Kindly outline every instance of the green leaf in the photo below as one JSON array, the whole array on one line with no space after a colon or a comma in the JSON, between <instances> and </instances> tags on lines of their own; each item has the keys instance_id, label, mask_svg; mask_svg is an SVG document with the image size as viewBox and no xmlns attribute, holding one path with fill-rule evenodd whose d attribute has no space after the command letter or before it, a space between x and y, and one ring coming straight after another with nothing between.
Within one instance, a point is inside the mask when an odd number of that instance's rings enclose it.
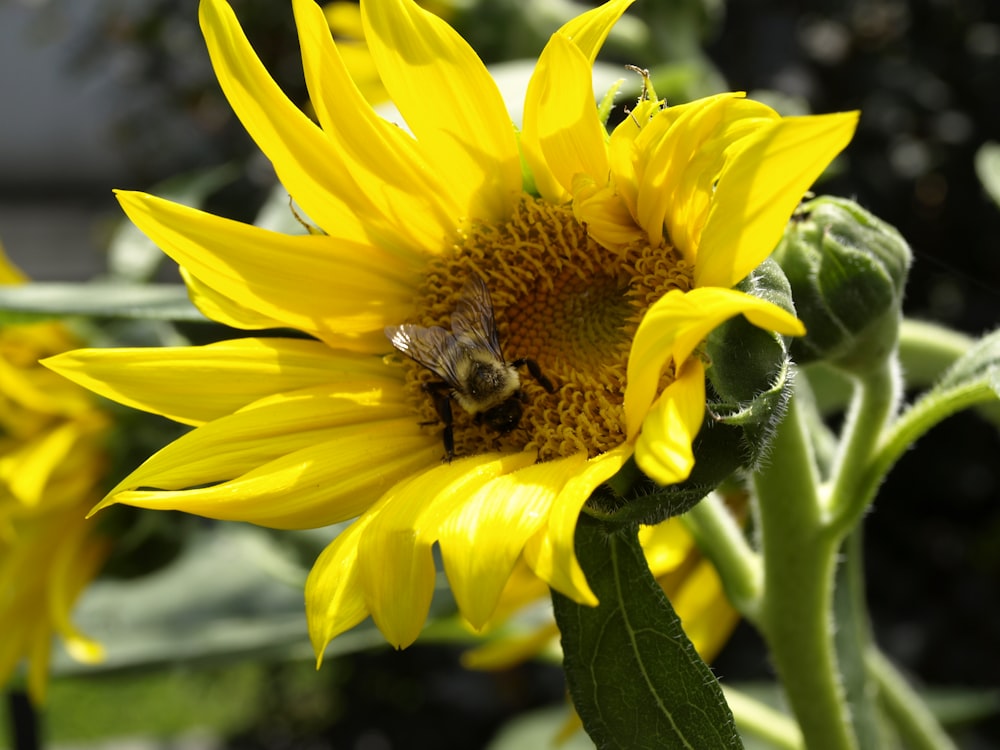
<instances>
[{"instance_id":1,"label":"green leaf","mask_svg":"<svg viewBox=\"0 0 1000 750\"><path fill-rule=\"evenodd\" d=\"M189 300L186 287L178 284L150 284L140 285L112 283L31 283L21 285L0 287L0 323L22 323L73 315L95 317L170 320L208 322Z\"/></svg>"},{"instance_id":2,"label":"green leaf","mask_svg":"<svg viewBox=\"0 0 1000 750\"><path fill-rule=\"evenodd\" d=\"M650 572L634 528L610 535L601 523L583 514L577 527L577 555L600 604L596 607L582 606L557 593L553 593L554 612L561 633L568 687L586 731L600 749L645 750L744 748L716 678L697 653L681 626L679 618Z\"/></svg>"},{"instance_id":3,"label":"green leaf","mask_svg":"<svg viewBox=\"0 0 1000 750\"><path fill-rule=\"evenodd\" d=\"M1000 144L993 142L987 142L980 147L975 156L974 164L976 172L985 190L996 204L1000 207Z\"/></svg>"},{"instance_id":4,"label":"green leaf","mask_svg":"<svg viewBox=\"0 0 1000 750\"><path fill-rule=\"evenodd\" d=\"M861 748L899 748L899 743L895 741L875 699L878 694L878 688L866 663L866 654L872 643L871 624L867 616L862 553L862 527L858 526L844 542L841 554L843 560L837 568L833 602L833 616L837 626L834 632L837 661L852 726Z\"/></svg>"},{"instance_id":5,"label":"green leaf","mask_svg":"<svg viewBox=\"0 0 1000 750\"><path fill-rule=\"evenodd\" d=\"M995 331L972 345L964 356L958 359L952 367L947 371L933 390L944 391L964 388L977 383L987 384L996 391L997 374L1000 369L1000 331Z\"/></svg>"},{"instance_id":6,"label":"green leaf","mask_svg":"<svg viewBox=\"0 0 1000 750\"><path fill-rule=\"evenodd\" d=\"M97 665L84 665L72 660L60 647L56 652L53 667L57 675L112 673L137 669L147 670L180 663L215 663L236 659L314 659L306 628L302 589L307 572L292 558L288 537L307 535L319 541L335 533L330 529L279 534L243 524L214 524L191 535L183 553L170 564L150 574L125 580L99 580L88 587L74 611L74 620L82 631L104 645L105 659ZM327 652L327 656L384 645L383 637L369 622L338 638Z\"/></svg>"},{"instance_id":7,"label":"green leaf","mask_svg":"<svg viewBox=\"0 0 1000 750\"><path fill-rule=\"evenodd\" d=\"M878 452L868 466L862 483L872 487L877 486L895 463L911 445L934 426L955 413L973 407L992 407L988 413L991 417L1000 396L1000 329L974 343L944 374L937 384L919 397L883 435Z\"/></svg>"}]
</instances>

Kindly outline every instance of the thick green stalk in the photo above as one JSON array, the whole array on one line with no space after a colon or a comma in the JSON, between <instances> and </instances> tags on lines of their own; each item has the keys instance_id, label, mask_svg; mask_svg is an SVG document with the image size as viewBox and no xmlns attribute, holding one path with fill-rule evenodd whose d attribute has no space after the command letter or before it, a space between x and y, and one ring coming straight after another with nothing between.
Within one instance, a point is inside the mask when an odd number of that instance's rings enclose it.
<instances>
[{"instance_id":1,"label":"thick green stalk","mask_svg":"<svg viewBox=\"0 0 1000 750\"><path fill-rule=\"evenodd\" d=\"M857 750L857 741L853 733L838 670L833 637L832 605L835 564L839 540L827 533L825 512L819 491L819 480L804 417L793 397L787 415L774 437L769 464L754 476L764 557L764 600L759 624L809 750Z\"/></svg>"}]
</instances>

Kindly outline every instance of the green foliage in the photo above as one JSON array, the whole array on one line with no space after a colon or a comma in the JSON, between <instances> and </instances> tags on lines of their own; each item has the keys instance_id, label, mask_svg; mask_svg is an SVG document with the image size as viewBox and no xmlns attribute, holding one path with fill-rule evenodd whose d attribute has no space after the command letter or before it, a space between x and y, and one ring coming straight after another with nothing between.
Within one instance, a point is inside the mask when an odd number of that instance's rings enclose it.
<instances>
[{"instance_id":1,"label":"green foliage","mask_svg":"<svg viewBox=\"0 0 1000 750\"><path fill-rule=\"evenodd\" d=\"M602 524L583 515L577 527L577 553L589 581L601 604L594 608L580 605L554 592L553 599L556 618L561 632L568 686L585 728L599 748L629 750L685 748L743 748L732 717L715 676L700 658L682 628L677 615L650 572L634 530L609 533Z\"/></svg>"},{"instance_id":2,"label":"green foliage","mask_svg":"<svg viewBox=\"0 0 1000 750\"><path fill-rule=\"evenodd\" d=\"M102 318L119 318L197 322L208 322L190 301L186 287L178 284L134 284L112 283L76 284L68 283L30 283L16 286L0 286L0 323L5 324L32 322L74 315Z\"/></svg>"}]
</instances>

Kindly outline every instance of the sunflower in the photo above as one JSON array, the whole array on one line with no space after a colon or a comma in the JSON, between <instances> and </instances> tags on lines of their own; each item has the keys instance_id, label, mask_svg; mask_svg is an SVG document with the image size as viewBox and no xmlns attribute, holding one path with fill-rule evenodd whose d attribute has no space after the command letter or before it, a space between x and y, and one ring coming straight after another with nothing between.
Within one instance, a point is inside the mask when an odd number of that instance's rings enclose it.
<instances>
[{"instance_id":1,"label":"sunflower","mask_svg":"<svg viewBox=\"0 0 1000 750\"><path fill-rule=\"evenodd\" d=\"M102 658L102 647L75 629L69 616L76 598L97 573L110 550L108 540L95 533L94 524L84 518L100 495L98 488L109 466L103 442L109 422L90 394L38 365L39 359L80 345L62 324L48 322L0 327L0 589L0 684L8 680L22 661L27 660L27 693L37 705L45 696L53 633L61 637L70 655L89 664ZM0 248L0 284L20 283L24 277L11 265Z\"/></svg>"},{"instance_id":2,"label":"sunflower","mask_svg":"<svg viewBox=\"0 0 1000 750\"><path fill-rule=\"evenodd\" d=\"M190 348L84 350L48 360L50 367L103 395L196 427L133 471L98 507L119 503L287 528L320 526L355 519L320 555L305 587L308 621L316 650L370 615L391 644L412 644L425 620L435 583L435 543L461 614L477 629L487 624L519 559L548 584L582 604L597 603L573 553L575 522L590 494L633 457L644 472L663 485L684 480L694 464L691 445L705 412L705 366L695 349L708 333L733 315L786 335L804 332L797 318L773 304L731 288L767 257L804 192L853 135L856 113L784 119L764 105L731 93L669 108L647 97L608 134L591 91L591 66L609 30L630 2L613 0L570 21L550 38L527 88L522 129L516 131L484 64L447 24L408 0L365 0L361 6L365 37L383 83L404 118L405 129L377 116L350 79L320 8L311 0L293 0L306 80L317 121L310 120L279 90L250 47L230 7L221 0L202 0L199 16L218 79L234 110L317 231L295 236L270 232L140 193L120 192L119 199L128 217L182 267L193 300L208 317L239 329L294 328L309 338L246 338ZM384 329L403 325L448 328L476 277L488 288L497 336L507 361L532 361L554 388L522 372L522 413L515 427L499 431L453 406L454 460L442 462L442 392L428 368L393 351Z\"/></svg>"}]
</instances>

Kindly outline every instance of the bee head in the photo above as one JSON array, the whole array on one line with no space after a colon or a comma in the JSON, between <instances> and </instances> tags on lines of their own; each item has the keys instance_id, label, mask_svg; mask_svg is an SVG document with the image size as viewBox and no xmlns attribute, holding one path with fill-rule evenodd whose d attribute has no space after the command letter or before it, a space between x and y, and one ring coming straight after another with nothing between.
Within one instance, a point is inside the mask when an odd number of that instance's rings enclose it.
<instances>
[{"instance_id":1,"label":"bee head","mask_svg":"<svg viewBox=\"0 0 1000 750\"><path fill-rule=\"evenodd\" d=\"M481 413L481 421L500 434L505 434L511 432L518 426L522 413L522 405L520 400L517 396L513 396L500 404L486 411Z\"/></svg>"}]
</instances>

